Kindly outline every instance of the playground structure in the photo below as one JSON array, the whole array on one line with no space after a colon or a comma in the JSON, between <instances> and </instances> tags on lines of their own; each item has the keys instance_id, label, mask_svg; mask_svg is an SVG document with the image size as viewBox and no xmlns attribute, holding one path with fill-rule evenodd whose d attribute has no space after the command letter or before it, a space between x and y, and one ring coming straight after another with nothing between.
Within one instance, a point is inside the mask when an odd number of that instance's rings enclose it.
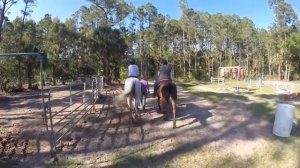
<instances>
[{"instance_id":1,"label":"playground structure","mask_svg":"<svg viewBox=\"0 0 300 168\"><path fill-rule=\"evenodd\" d=\"M245 79L247 75L247 67L237 66L231 66L227 67L219 67L219 77L221 77L227 79L236 79L240 80L241 79Z\"/></svg>"},{"instance_id":2,"label":"playground structure","mask_svg":"<svg viewBox=\"0 0 300 168\"><path fill-rule=\"evenodd\" d=\"M218 74L218 76L216 77L212 77L211 75L210 82L210 83L214 83L223 84L225 83L225 79L233 79L242 80L246 78L247 76L247 67L235 66L230 66L228 67L219 67Z\"/></svg>"}]
</instances>

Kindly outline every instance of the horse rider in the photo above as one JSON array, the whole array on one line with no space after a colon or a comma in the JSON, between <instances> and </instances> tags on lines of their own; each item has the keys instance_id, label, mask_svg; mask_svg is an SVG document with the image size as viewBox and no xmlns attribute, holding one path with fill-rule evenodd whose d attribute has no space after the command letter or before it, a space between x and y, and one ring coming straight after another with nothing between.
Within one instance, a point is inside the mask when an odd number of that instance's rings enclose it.
<instances>
[{"instance_id":1,"label":"horse rider","mask_svg":"<svg viewBox=\"0 0 300 168\"><path fill-rule=\"evenodd\" d=\"M141 84L138 78L139 76L139 67L136 65L135 60L133 57L130 61L130 65L128 67L128 77L125 82L125 83L125 87L131 85L126 84L126 83L131 82L133 81L135 84L135 88L134 90L136 98L137 104L139 106L141 106L142 105L141 100L140 101L142 95L141 92Z\"/></svg>"},{"instance_id":2,"label":"horse rider","mask_svg":"<svg viewBox=\"0 0 300 168\"><path fill-rule=\"evenodd\" d=\"M160 70L158 78L159 82L169 80L167 81L172 82L171 75L171 68L168 64L167 60L163 59L162 62L162 66Z\"/></svg>"},{"instance_id":3,"label":"horse rider","mask_svg":"<svg viewBox=\"0 0 300 168\"><path fill-rule=\"evenodd\" d=\"M139 72L139 67L135 64L135 60L133 57L130 61L130 65L128 67L128 78L133 77L133 78L137 78L138 80Z\"/></svg>"},{"instance_id":4,"label":"horse rider","mask_svg":"<svg viewBox=\"0 0 300 168\"><path fill-rule=\"evenodd\" d=\"M155 94L156 92L157 94L157 90L162 82L168 82L172 83L171 72L171 68L168 64L167 60L166 59L162 59L161 64L162 62L162 66L159 72L157 83L157 84L154 85Z\"/></svg>"}]
</instances>

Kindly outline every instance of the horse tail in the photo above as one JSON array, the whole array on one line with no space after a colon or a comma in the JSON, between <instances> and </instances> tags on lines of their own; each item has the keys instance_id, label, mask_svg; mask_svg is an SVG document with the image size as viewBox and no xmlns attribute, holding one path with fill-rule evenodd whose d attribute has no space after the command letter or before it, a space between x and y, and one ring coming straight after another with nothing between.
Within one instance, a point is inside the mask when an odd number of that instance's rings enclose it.
<instances>
[{"instance_id":1,"label":"horse tail","mask_svg":"<svg viewBox=\"0 0 300 168\"><path fill-rule=\"evenodd\" d=\"M171 94L170 95L171 91L171 84L166 84L168 85L163 86L161 90L162 92L162 96L167 100L170 98Z\"/></svg>"},{"instance_id":2,"label":"horse tail","mask_svg":"<svg viewBox=\"0 0 300 168\"><path fill-rule=\"evenodd\" d=\"M165 99L168 100L172 95L172 98L176 100L177 98L177 89L175 84L171 83L168 84L164 86L163 85L162 92L163 97L167 98Z\"/></svg>"},{"instance_id":3,"label":"horse tail","mask_svg":"<svg viewBox=\"0 0 300 168\"><path fill-rule=\"evenodd\" d=\"M126 79L125 83L124 90L120 95L116 96L116 98L114 100L114 104L117 106L123 103L124 102L126 102L126 99L131 93L134 88L134 80L132 80L129 78L127 79Z\"/></svg>"}]
</instances>

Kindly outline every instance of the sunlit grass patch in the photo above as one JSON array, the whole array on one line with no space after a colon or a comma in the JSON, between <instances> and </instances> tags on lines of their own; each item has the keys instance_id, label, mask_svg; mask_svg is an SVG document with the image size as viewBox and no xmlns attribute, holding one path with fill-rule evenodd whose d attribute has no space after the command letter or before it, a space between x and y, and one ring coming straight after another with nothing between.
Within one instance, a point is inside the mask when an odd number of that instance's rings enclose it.
<instances>
[{"instance_id":1,"label":"sunlit grass patch","mask_svg":"<svg viewBox=\"0 0 300 168\"><path fill-rule=\"evenodd\" d=\"M221 89L225 87L226 85L213 84L200 82L192 81L191 82L187 82L181 83L180 84L184 89L200 97L204 98L213 102L216 103L222 100L227 99L246 100L248 99L245 96L238 94L227 93L213 92L214 89L216 91ZM203 87L198 87L200 86L205 86Z\"/></svg>"}]
</instances>

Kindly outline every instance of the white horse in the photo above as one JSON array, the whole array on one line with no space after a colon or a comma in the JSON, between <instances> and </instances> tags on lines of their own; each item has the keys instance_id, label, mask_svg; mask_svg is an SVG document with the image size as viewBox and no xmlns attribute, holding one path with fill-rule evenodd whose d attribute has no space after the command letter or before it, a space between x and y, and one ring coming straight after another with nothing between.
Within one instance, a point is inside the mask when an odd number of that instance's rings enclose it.
<instances>
[{"instance_id":1,"label":"white horse","mask_svg":"<svg viewBox=\"0 0 300 168\"><path fill-rule=\"evenodd\" d=\"M141 100L141 85L140 81L136 78L132 77L128 77L125 82L124 89L123 93L121 94L117 97L117 102L115 103L119 104L124 101L125 98L127 98L127 103L129 107L130 111L130 115L131 119L133 119L139 117L140 120L141 116L141 113L140 115L138 107L142 105ZM134 117L132 113L133 112L135 113Z\"/></svg>"}]
</instances>

